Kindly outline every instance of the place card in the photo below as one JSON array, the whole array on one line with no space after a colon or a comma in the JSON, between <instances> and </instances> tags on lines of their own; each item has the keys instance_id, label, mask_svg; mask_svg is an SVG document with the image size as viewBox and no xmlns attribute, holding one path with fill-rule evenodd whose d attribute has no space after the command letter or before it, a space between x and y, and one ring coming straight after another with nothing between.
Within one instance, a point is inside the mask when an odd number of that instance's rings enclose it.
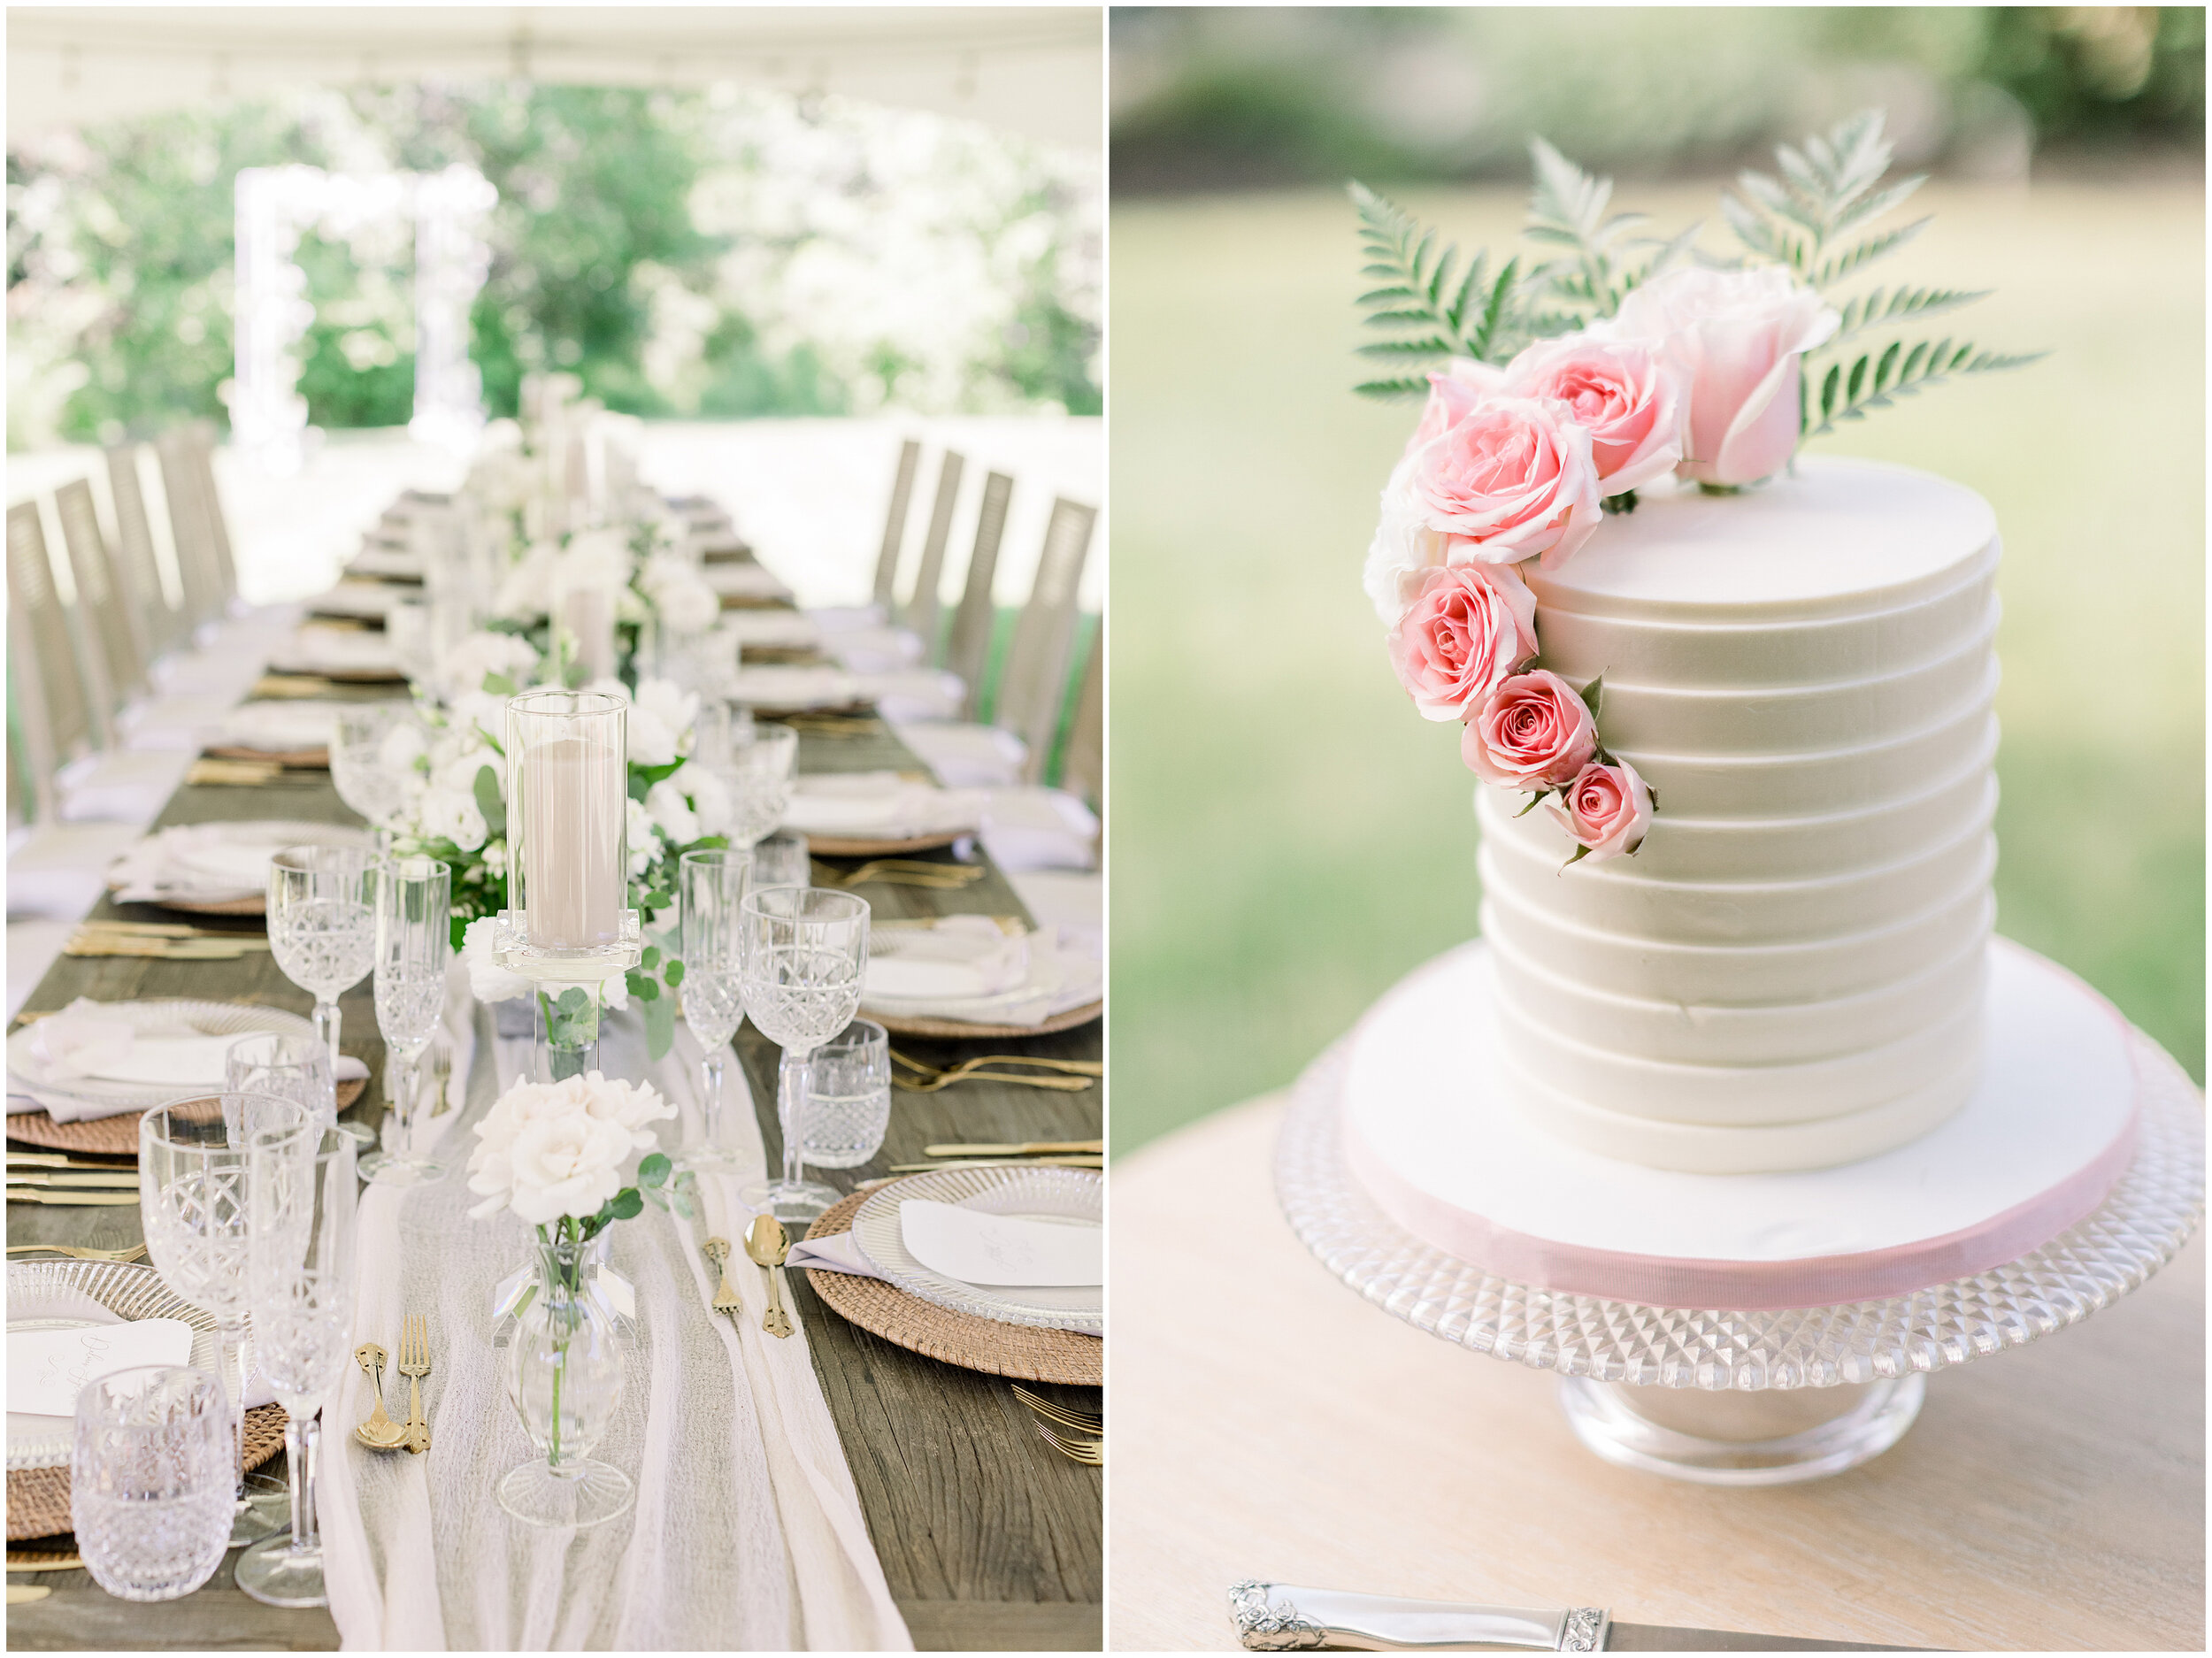
<instances>
[{"instance_id":1,"label":"place card","mask_svg":"<svg viewBox=\"0 0 2212 1658\"><path fill-rule=\"evenodd\" d=\"M72 1417L79 1393L88 1383L119 1370L142 1365L180 1366L190 1363L194 1338L192 1326L179 1320L157 1318L66 1329L12 1331L7 1336L7 1403L10 1413Z\"/></svg>"},{"instance_id":2,"label":"place card","mask_svg":"<svg viewBox=\"0 0 2212 1658\"><path fill-rule=\"evenodd\" d=\"M964 1283L991 1286L1068 1287L1096 1286L1102 1283L1102 1229L1088 1223L1068 1224L1012 1218L928 1200L910 1200L900 1203L901 1236L909 1252L926 1267Z\"/></svg>"}]
</instances>

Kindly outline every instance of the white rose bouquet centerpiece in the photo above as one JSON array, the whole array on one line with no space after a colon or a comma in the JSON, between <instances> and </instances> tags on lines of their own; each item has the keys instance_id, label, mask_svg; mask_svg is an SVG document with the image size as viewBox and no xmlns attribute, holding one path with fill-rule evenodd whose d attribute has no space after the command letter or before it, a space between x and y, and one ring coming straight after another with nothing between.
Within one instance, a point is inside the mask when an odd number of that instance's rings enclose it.
<instances>
[{"instance_id":1,"label":"white rose bouquet centerpiece","mask_svg":"<svg viewBox=\"0 0 2212 1658\"><path fill-rule=\"evenodd\" d=\"M1360 297L1367 322L1393 336L1359 349L1400 371L1356 388L1366 396L1423 396L1424 411L1386 487L1363 577L1401 682L1425 718L1463 724L1462 758L1481 779L1542 802L1577 845L1570 862L1634 855L1651 826L1658 802L1643 778L1601 743L1602 672L1579 687L1542 666L1540 607L1520 567L1556 568L1668 474L1708 494L1737 495L1786 471L1801 441L1947 380L2024 365L2040 355L2000 355L1955 339L1863 341L1973 303L1984 292L1880 286L1838 302L1828 292L1911 239L1928 221L1870 230L1925 181L1921 175L1884 184L1891 157L1880 111L1867 111L1778 155L1780 177L1747 171L1722 207L1742 253L1719 259L1695 252L1696 225L1668 241L1632 235L1643 215L1608 212L1612 183L1586 174L1539 138L1527 236L1542 252L1495 269L1478 252L1456 277L1458 252L1386 198L1354 183L1366 277L1379 283Z\"/></svg>"}]
</instances>

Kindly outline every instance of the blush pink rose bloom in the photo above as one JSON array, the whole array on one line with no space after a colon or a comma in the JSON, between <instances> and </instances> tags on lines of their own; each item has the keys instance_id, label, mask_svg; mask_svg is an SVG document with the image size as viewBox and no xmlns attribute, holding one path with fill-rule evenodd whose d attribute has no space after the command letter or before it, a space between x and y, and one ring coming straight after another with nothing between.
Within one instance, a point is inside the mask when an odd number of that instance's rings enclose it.
<instances>
[{"instance_id":1,"label":"blush pink rose bloom","mask_svg":"<svg viewBox=\"0 0 2212 1658\"><path fill-rule=\"evenodd\" d=\"M1624 763L1608 765L1593 763L1585 766L1562 796L1547 801L1546 807L1562 827L1587 850L1588 858L1601 860L1637 852L1655 815L1651 790L1632 767Z\"/></svg>"},{"instance_id":2,"label":"blush pink rose bloom","mask_svg":"<svg viewBox=\"0 0 2212 1658\"><path fill-rule=\"evenodd\" d=\"M1428 570L1409 610L1387 637L1392 662L1401 681L1425 718L1438 721L1467 718L1492 688L1536 656L1535 598L1514 565L1472 564Z\"/></svg>"},{"instance_id":3,"label":"blush pink rose bloom","mask_svg":"<svg viewBox=\"0 0 2212 1658\"><path fill-rule=\"evenodd\" d=\"M1430 392L1420 420L1403 453L1409 457L1472 411L1478 403L1502 389L1504 375L1500 370L1468 358L1453 358L1447 372L1429 374Z\"/></svg>"},{"instance_id":4,"label":"blush pink rose bloom","mask_svg":"<svg viewBox=\"0 0 2212 1658\"><path fill-rule=\"evenodd\" d=\"M1674 270L1631 292L1604 333L1610 339L1654 343L1679 376L1687 402L1681 477L1701 483L1748 484L1778 472L1793 457L1799 440L1801 365L1803 353L1830 339L1839 325L1839 314L1781 268L1770 265L1732 272L1688 267Z\"/></svg>"},{"instance_id":5,"label":"blush pink rose bloom","mask_svg":"<svg viewBox=\"0 0 2212 1658\"><path fill-rule=\"evenodd\" d=\"M1498 684L1465 727L1462 748L1463 762L1485 782L1524 791L1563 787L1575 779L1594 755L1597 741L1594 721L1587 707L1571 686L1555 673L1540 670L1505 679Z\"/></svg>"},{"instance_id":6,"label":"blush pink rose bloom","mask_svg":"<svg viewBox=\"0 0 2212 1658\"><path fill-rule=\"evenodd\" d=\"M1596 528L1602 517L1589 434L1570 418L1563 404L1515 397L1487 397L1411 457L1405 483L1411 504L1426 527L1450 538L1447 563L1512 564L1540 556L1548 569L1566 560Z\"/></svg>"},{"instance_id":7,"label":"blush pink rose bloom","mask_svg":"<svg viewBox=\"0 0 2212 1658\"><path fill-rule=\"evenodd\" d=\"M1516 395L1563 402L1574 422L1589 433L1601 495L1612 496L1648 485L1682 461L1682 406L1674 370L1650 344L1574 334L1530 345L1515 357L1506 372L1507 387Z\"/></svg>"}]
</instances>

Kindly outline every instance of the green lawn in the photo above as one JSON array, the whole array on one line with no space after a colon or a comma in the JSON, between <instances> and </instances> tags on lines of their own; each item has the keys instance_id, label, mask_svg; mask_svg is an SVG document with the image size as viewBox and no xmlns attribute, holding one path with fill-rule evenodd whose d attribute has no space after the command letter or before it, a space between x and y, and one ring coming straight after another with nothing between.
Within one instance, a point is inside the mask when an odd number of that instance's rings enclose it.
<instances>
[{"instance_id":1,"label":"green lawn","mask_svg":"<svg viewBox=\"0 0 2212 1658\"><path fill-rule=\"evenodd\" d=\"M1349 207L1334 193L1306 192L1120 205L1111 224L1112 755L1113 1122L1117 1153L1291 1078L1397 977L1477 931L1471 777L1457 760L1457 730L1417 718L1395 683L1358 579L1378 493L1414 415L1352 398L1356 265ZM2203 1076L2203 194L2193 184L2101 182L1923 192L1936 223L1878 279L2000 290L1948 324L1988 345L2055 354L2020 373L1939 388L1818 447L1917 464L1978 487L1994 503L2005 535L2000 928L2080 972ZM1463 241L1502 247L1520 219L1518 190L1417 192L1408 203ZM1670 226L1715 214L1713 188L1624 192Z\"/></svg>"}]
</instances>

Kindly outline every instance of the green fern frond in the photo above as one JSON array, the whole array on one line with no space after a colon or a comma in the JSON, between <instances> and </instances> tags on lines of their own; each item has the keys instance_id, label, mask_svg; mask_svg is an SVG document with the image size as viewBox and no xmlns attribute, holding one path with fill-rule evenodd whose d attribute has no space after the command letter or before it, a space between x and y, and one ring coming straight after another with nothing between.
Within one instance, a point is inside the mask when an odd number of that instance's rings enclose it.
<instances>
[{"instance_id":1,"label":"green fern frond","mask_svg":"<svg viewBox=\"0 0 2212 1658\"><path fill-rule=\"evenodd\" d=\"M1809 379L1805 383L1801 418L1808 438L1829 434L1839 421L1863 418L1869 411L1891 406L1898 398L1965 376L2015 369L2039 360L2045 353L2008 355L1977 350L1971 342L1955 342L1947 337L1935 342L1921 342L1909 349L1896 340L1878 353L1863 353L1847 365L1839 361L1829 366L1816 394Z\"/></svg>"},{"instance_id":2,"label":"green fern frond","mask_svg":"<svg viewBox=\"0 0 2212 1658\"><path fill-rule=\"evenodd\" d=\"M1778 177L1747 170L1737 180L1740 195L1724 196L1724 209L1731 227L1749 250L1786 265L1816 288L1825 286L1894 249L1916 234L1920 225L1865 239L1844 253L1831 253L1832 247L1848 232L1878 219L1902 203L1926 179L1916 174L1877 189L1891 161L1892 147L1882 135L1883 116L1875 109L1847 118L1826 134L1809 137L1801 148L1777 146Z\"/></svg>"},{"instance_id":3,"label":"green fern frond","mask_svg":"<svg viewBox=\"0 0 2212 1658\"><path fill-rule=\"evenodd\" d=\"M1586 173L1539 136L1530 143L1535 177L1524 235L1531 241L1573 249L1571 259L1544 263L1529 272L1530 285L1552 296L1588 309L1596 317L1611 316L1632 283L1621 280L1620 255L1626 249L1641 243L1628 234L1647 221L1647 215L1633 212L1609 213L1613 180Z\"/></svg>"},{"instance_id":4,"label":"green fern frond","mask_svg":"<svg viewBox=\"0 0 2212 1658\"><path fill-rule=\"evenodd\" d=\"M1816 288L1825 288L1879 258L1886 256L1916 237L1932 220L1924 217L1896 229L1869 239L1850 249L1826 260L1816 268L1804 272L1808 283Z\"/></svg>"},{"instance_id":5,"label":"green fern frond","mask_svg":"<svg viewBox=\"0 0 2212 1658\"><path fill-rule=\"evenodd\" d=\"M1491 290L1486 257L1479 251L1461 272L1456 245L1440 242L1437 233L1382 195L1354 181L1349 189L1357 214L1363 274L1379 283L1357 300L1367 326L1407 335L1357 347L1359 355L1413 362L1463 356L1483 357L1493 347L1477 322ZM1365 382L1357 388L1363 395L1392 397L1425 388L1420 380L1394 379Z\"/></svg>"},{"instance_id":6,"label":"green fern frond","mask_svg":"<svg viewBox=\"0 0 2212 1658\"><path fill-rule=\"evenodd\" d=\"M1909 316L1923 319L1959 308L1987 296L1992 290L1958 290L1901 288L1893 291L1878 287L1863 296L1854 297L1839 307L1840 323L1836 334L1820 349L1824 352L1839 346L1870 326L1899 321Z\"/></svg>"},{"instance_id":7,"label":"green fern frond","mask_svg":"<svg viewBox=\"0 0 2212 1658\"><path fill-rule=\"evenodd\" d=\"M1430 389L1427 380L1421 377L1401 377L1362 382L1353 388L1356 395L1379 399L1392 400L1413 397L1425 397Z\"/></svg>"}]
</instances>

